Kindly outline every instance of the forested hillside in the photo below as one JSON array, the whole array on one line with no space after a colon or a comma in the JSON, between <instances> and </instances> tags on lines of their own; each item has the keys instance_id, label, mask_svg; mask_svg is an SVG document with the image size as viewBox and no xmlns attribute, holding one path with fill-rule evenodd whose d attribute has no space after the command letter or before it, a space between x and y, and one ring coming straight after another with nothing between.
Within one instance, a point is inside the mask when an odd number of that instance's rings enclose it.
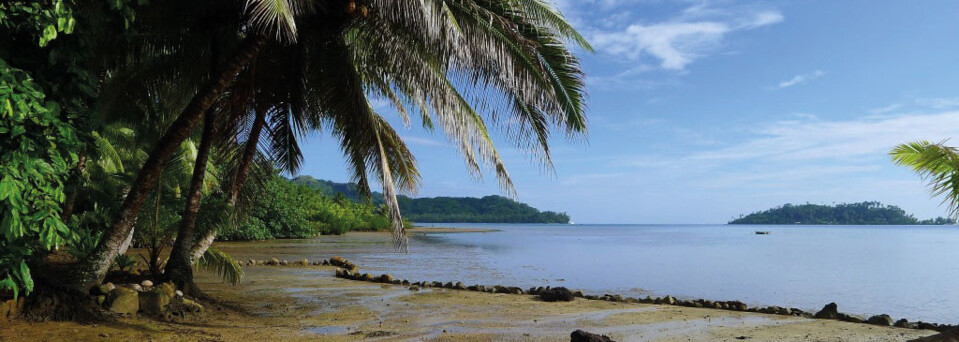
<instances>
[{"instance_id":1,"label":"forested hillside","mask_svg":"<svg viewBox=\"0 0 959 342\"><path fill-rule=\"evenodd\" d=\"M919 224L928 225L955 224L954 220L940 217L935 219L919 220L898 207L890 205L884 205L878 202L861 202L848 204L844 203L833 206L825 205L808 204L797 205L789 204L759 212L752 213L731 221L729 224L807 224L811 225L824 224L873 225L914 225Z\"/></svg>"},{"instance_id":2,"label":"forested hillside","mask_svg":"<svg viewBox=\"0 0 959 342\"><path fill-rule=\"evenodd\" d=\"M415 222L440 222L503 223L568 223L570 219L567 214L548 211L541 211L524 203L518 202L505 197L492 195L481 198L458 197L412 198L405 196L398 196L399 203L405 219ZM354 201L363 202L357 194L355 185L350 183L337 183L325 180L319 180L309 176L299 176L293 179L294 183L305 185L318 189L329 196L335 196L339 193ZM374 204L378 205L383 201L380 193L374 193L372 199Z\"/></svg>"}]
</instances>

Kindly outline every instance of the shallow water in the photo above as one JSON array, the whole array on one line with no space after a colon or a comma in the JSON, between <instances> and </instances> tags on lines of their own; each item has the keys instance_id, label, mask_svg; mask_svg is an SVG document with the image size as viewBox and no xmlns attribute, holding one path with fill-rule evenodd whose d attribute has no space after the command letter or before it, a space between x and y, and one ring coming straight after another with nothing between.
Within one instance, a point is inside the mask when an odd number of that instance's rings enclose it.
<instances>
[{"instance_id":1,"label":"shallow water","mask_svg":"<svg viewBox=\"0 0 959 342\"><path fill-rule=\"evenodd\" d=\"M412 280L462 281L467 284L506 285L526 287L543 285L564 286L596 294L611 293L636 296L669 294L683 298L704 298L714 300L741 300L752 305L780 305L815 311L828 302L837 302L841 312L865 315L887 313L894 317L955 324L959 319L959 245L959 227L945 226L758 226L736 225L515 225L493 224L437 224L446 227L495 228L497 232L417 234L410 239L409 254L397 253L386 243L372 243L362 246L343 246L344 255L358 263L364 271L390 272L397 277ZM756 230L771 231L771 235L755 235Z\"/></svg>"}]
</instances>

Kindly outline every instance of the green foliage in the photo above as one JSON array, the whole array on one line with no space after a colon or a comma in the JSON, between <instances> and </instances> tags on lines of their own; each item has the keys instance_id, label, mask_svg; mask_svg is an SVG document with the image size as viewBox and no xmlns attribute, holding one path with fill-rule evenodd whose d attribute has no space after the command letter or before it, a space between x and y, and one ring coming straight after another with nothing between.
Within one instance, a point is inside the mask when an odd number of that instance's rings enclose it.
<instances>
[{"instance_id":1,"label":"green foliage","mask_svg":"<svg viewBox=\"0 0 959 342\"><path fill-rule=\"evenodd\" d=\"M69 1L58 0L48 1L12 1L0 3L0 26L9 31L30 32L39 47L44 47L50 42L57 38L58 33L71 34L77 24Z\"/></svg>"},{"instance_id":2,"label":"green foliage","mask_svg":"<svg viewBox=\"0 0 959 342\"><path fill-rule=\"evenodd\" d=\"M229 282L234 285L238 284L243 275L243 271L236 259L224 252L214 248L208 248L197 262L195 266L221 276L224 282Z\"/></svg>"},{"instance_id":3,"label":"green foliage","mask_svg":"<svg viewBox=\"0 0 959 342\"><path fill-rule=\"evenodd\" d=\"M959 151L955 147L947 146L943 142L933 143L926 141L917 141L896 146L889 154L896 164L909 167L927 182L933 196L944 195L943 204L947 205L951 217L959 217Z\"/></svg>"},{"instance_id":4,"label":"green foliage","mask_svg":"<svg viewBox=\"0 0 959 342\"><path fill-rule=\"evenodd\" d=\"M259 192L245 219L236 229L229 229L222 231L219 237L226 240L253 240L279 238L307 238L322 234L342 234L349 231L368 230L386 230L390 228L390 218L378 208L368 204L363 204L325 195L321 191L305 185L297 184L278 175L274 175Z\"/></svg>"},{"instance_id":5,"label":"green foliage","mask_svg":"<svg viewBox=\"0 0 959 342\"><path fill-rule=\"evenodd\" d=\"M0 60L0 236L0 276L5 288L22 287L28 294L32 289L32 282L27 264L37 251L46 251L61 245L70 235L69 229L60 219L61 205L65 199L64 182L77 157L74 152L79 144L74 128L60 119L60 107L57 103L45 100L45 95L26 72L8 66L5 61Z\"/></svg>"},{"instance_id":6,"label":"green foliage","mask_svg":"<svg viewBox=\"0 0 959 342\"><path fill-rule=\"evenodd\" d=\"M548 211L542 212L528 205L500 196L488 196L481 198L463 198L447 197L425 198L410 198L406 196L398 196L399 204L405 219L415 222L440 222L445 223L462 222L485 223L568 223L570 219L567 214ZM363 202L354 183L337 183L325 180L319 180L309 176L300 176L293 179L294 183L306 185L319 190L329 196L343 196L357 202ZM382 204L382 194L373 192L372 199L373 204Z\"/></svg>"},{"instance_id":7,"label":"green foliage","mask_svg":"<svg viewBox=\"0 0 959 342\"><path fill-rule=\"evenodd\" d=\"M548 211L542 212L528 205L500 196L493 195L480 198L460 198L452 197L418 198L414 199L403 197L399 199L401 207L406 217L415 222L465 222L488 223L568 223L570 219L567 214Z\"/></svg>"},{"instance_id":8,"label":"green foliage","mask_svg":"<svg viewBox=\"0 0 959 342\"><path fill-rule=\"evenodd\" d=\"M131 255L122 254L115 256L114 263L120 271L128 270L132 270L138 263L135 258L135 257Z\"/></svg>"},{"instance_id":9,"label":"green foliage","mask_svg":"<svg viewBox=\"0 0 959 342\"><path fill-rule=\"evenodd\" d=\"M96 210L88 211L73 217L69 224L70 229L73 234L68 242L70 247L69 252L75 259L80 260L88 255L95 249L101 238L102 234L102 227L108 226L110 218L108 213L100 208Z\"/></svg>"},{"instance_id":10,"label":"green foliage","mask_svg":"<svg viewBox=\"0 0 959 342\"><path fill-rule=\"evenodd\" d=\"M905 225L928 224L954 224L954 220L940 218L920 221L896 206L884 205L878 202L862 202L849 204L840 204L833 206L809 204L798 205L786 204L780 207L750 214L731 221L730 224L796 224L819 225L835 224L856 225Z\"/></svg>"}]
</instances>

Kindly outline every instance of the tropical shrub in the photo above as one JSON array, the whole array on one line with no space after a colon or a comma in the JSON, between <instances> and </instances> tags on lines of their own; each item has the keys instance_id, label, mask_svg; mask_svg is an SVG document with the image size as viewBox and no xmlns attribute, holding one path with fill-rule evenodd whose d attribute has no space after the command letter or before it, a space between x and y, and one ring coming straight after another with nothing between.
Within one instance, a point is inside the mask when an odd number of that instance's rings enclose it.
<instances>
[{"instance_id":1,"label":"tropical shrub","mask_svg":"<svg viewBox=\"0 0 959 342\"><path fill-rule=\"evenodd\" d=\"M39 251L48 251L64 243L71 235L69 228L60 218L61 206L65 198L64 182L78 157L73 151L80 145L74 128L60 119L60 105L54 102L45 100L45 95L26 72L11 67L4 61L0 59L0 237L0 288L12 291L16 297L21 287L28 295L32 290L32 280L28 265Z\"/></svg>"}]
</instances>

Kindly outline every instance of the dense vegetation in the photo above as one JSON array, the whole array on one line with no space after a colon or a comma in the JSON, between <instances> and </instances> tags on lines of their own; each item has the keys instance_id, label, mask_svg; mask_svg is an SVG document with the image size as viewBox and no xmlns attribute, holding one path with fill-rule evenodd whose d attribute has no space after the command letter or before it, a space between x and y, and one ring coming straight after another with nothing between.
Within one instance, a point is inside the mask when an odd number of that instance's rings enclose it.
<instances>
[{"instance_id":1,"label":"dense vegetation","mask_svg":"<svg viewBox=\"0 0 959 342\"><path fill-rule=\"evenodd\" d=\"M731 221L730 224L793 224L824 225L828 224L849 225L931 225L954 224L955 220L940 217L935 219L919 220L896 206L884 205L878 202L862 202L849 204L839 204L834 206L810 204L795 205L791 204L786 204L780 207L750 214Z\"/></svg>"},{"instance_id":2,"label":"dense vegetation","mask_svg":"<svg viewBox=\"0 0 959 342\"><path fill-rule=\"evenodd\" d=\"M463 222L486 223L568 223L570 219L567 214L548 211L542 212L526 204L514 201L505 197L492 195L481 198L455 197L417 198L400 197L399 203L407 219L416 222Z\"/></svg>"},{"instance_id":3,"label":"dense vegetation","mask_svg":"<svg viewBox=\"0 0 959 342\"><path fill-rule=\"evenodd\" d=\"M458 222L481 223L568 223L570 219L567 214L548 211L542 212L526 204L518 202L502 196L488 196L481 198L458 197L414 198L404 196L398 196L399 205L406 219L415 222L422 222L451 223ZM292 182L309 186L320 190L324 193L333 196L340 194L354 201L362 202L356 190L356 185L351 183L338 183L326 180L319 180L309 176L297 176ZM374 193L374 203L379 203L376 199L381 197Z\"/></svg>"},{"instance_id":4,"label":"dense vegetation","mask_svg":"<svg viewBox=\"0 0 959 342\"><path fill-rule=\"evenodd\" d=\"M308 186L294 183L276 174L267 183L250 206L249 217L234 229L225 229L219 237L225 240L258 240L278 238L304 238L322 234L340 234L350 231L390 230L390 219L382 208L330 196Z\"/></svg>"},{"instance_id":5,"label":"dense vegetation","mask_svg":"<svg viewBox=\"0 0 959 342\"><path fill-rule=\"evenodd\" d=\"M386 100L409 127L412 112L427 130L438 126L459 150L474 175L489 166L507 192L514 189L486 125L493 117L514 144L550 167L548 141L555 128L572 137L585 132L585 77L569 45L592 49L552 6L542 1L474 1L428 0L412 3L388 0L206 0L14 0L0 2L0 298L30 294L37 279L66 293L85 294L116 266L128 271L133 260L124 254L132 244L145 249L150 278L173 282L188 295L194 293L193 270L196 265L218 270L236 269L235 260L209 248L219 235L239 239L306 236L356 229L392 229L398 247L405 242L404 223L395 193L417 188L421 178L415 159L394 127L370 105L372 100ZM308 133L326 131L342 151L359 195L369 197L371 181L382 185L381 207L353 203L284 181L277 173L295 174L304 159L298 140ZM56 258L60 272L33 272L55 251L68 251L74 260Z\"/></svg>"}]
</instances>

